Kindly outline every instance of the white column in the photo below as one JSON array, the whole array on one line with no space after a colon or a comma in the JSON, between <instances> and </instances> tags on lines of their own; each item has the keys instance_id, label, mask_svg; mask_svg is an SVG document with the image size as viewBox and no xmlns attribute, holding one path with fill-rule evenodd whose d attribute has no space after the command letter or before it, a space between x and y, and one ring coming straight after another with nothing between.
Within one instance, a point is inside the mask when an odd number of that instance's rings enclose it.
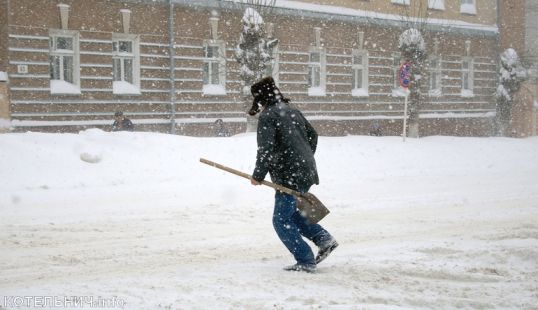
<instances>
[{"instance_id":1,"label":"white column","mask_svg":"<svg viewBox=\"0 0 538 310\"><path fill-rule=\"evenodd\" d=\"M315 41L315 43L317 47L321 47L321 28L319 27L314 27Z\"/></svg>"},{"instance_id":2,"label":"white column","mask_svg":"<svg viewBox=\"0 0 538 310\"><path fill-rule=\"evenodd\" d=\"M61 24L61 29L65 30L69 29L68 28L69 10L70 6L66 4L60 4L56 5L58 6L60 12Z\"/></svg>"},{"instance_id":3,"label":"white column","mask_svg":"<svg viewBox=\"0 0 538 310\"><path fill-rule=\"evenodd\" d=\"M213 10L211 13L211 17L209 19L210 26L211 38L213 40L218 40L218 29L219 15L217 11Z\"/></svg>"},{"instance_id":4,"label":"white column","mask_svg":"<svg viewBox=\"0 0 538 310\"><path fill-rule=\"evenodd\" d=\"M130 30L130 21L131 11L127 9L121 9L120 12L122 16L122 18L123 30L125 34L128 34Z\"/></svg>"}]
</instances>

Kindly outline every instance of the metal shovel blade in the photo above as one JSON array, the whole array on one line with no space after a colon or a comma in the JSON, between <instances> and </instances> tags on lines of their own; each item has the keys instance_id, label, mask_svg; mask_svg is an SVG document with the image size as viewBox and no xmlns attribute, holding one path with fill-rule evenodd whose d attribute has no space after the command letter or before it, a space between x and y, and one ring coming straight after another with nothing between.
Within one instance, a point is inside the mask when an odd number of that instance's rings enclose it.
<instances>
[{"instance_id":1,"label":"metal shovel blade","mask_svg":"<svg viewBox=\"0 0 538 310\"><path fill-rule=\"evenodd\" d=\"M330 213L330 212L320 200L314 195L310 193L303 193L297 196L296 195L297 201L297 207L302 214L302 215L306 217L310 223L315 224L317 223L327 215Z\"/></svg>"}]
</instances>

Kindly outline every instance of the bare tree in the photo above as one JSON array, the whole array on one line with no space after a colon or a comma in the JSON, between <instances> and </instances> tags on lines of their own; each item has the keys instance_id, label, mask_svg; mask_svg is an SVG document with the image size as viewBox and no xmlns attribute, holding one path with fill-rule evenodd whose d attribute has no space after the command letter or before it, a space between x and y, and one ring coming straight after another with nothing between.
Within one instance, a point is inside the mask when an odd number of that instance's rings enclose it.
<instances>
[{"instance_id":1,"label":"bare tree","mask_svg":"<svg viewBox=\"0 0 538 310\"><path fill-rule=\"evenodd\" d=\"M422 91L421 93L422 81L424 76L423 72L427 55L426 47L423 36L426 31L427 23L428 19L427 14L427 5L422 1L418 1L418 4L406 8L402 18L402 21L406 30L399 36L399 49L405 62L410 62L412 63L409 101L408 110L409 120L408 124L409 128L408 133L409 137L419 138L419 114L422 101Z\"/></svg>"}]
</instances>

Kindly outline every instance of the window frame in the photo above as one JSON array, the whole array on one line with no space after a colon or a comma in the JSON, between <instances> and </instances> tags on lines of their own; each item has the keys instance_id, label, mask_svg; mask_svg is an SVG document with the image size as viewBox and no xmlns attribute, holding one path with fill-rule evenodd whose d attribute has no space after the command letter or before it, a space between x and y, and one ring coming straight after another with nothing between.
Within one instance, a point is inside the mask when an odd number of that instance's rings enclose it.
<instances>
[{"instance_id":1,"label":"window frame","mask_svg":"<svg viewBox=\"0 0 538 310\"><path fill-rule=\"evenodd\" d=\"M461 96L464 97L474 97L474 61L473 57L465 56L467 57L462 57L461 74ZM468 83L467 84L468 88L465 88L465 84L466 74L468 74L467 79ZM467 62L469 64L467 69L464 68L464 63L466 63Z\"/></svg>"},{"instance_id":2,"label":"window frame","mask_svg":"<svg viewBox=\"0 0 538 310\"><path fill-rule=\"evenodd\" d=\"M112 33L112 59L113 81L113 93L121 95L137 95L141 94L140 89L140 41L138 35L132 34ZM132 42L132 49L131 53L120 52L119 50L115 50L114 45L116 45L119 49L119 42ZM125 80L125 60L132 60L132 82ZM121 69L120 80L115 80L116 71L115 62L118 58L121 62ZM121 82L130 84L133 88L122 88L120 91L119 83L115 82Z\"/></svg>"},{"instance_id":3,"label":"window frame","mask_svg":"<svg viewBox=\"0 0 538 310\"><path fill-rule=\"evenodd\" d=\"M460 13L464 14L475 15L477 14L477 11L476 0L460 0ZM469 2L471 3L466 3Z\"/></svg>"},{"instance_id":4,"label":"window frame","mask_svg":"<svg viewBox=\"0 0 538 310\"><path fill-rule=\"evenodd\" d=\"M428 81L429 90L428 92L430 96L434 96L438 97L442 96L442 58L439 56L430 56L428 60L429 66L429 71L428 69L429 74ZM432 88L432 83L435 78L435 83L438 87ZM432 63L434 61L438 62L436 66L433 66Z\"/></svg>"},{"instance_id":5,"label":"window frame","mask_svg":"<svg viewBox=\"0 0 538 310\"><path fill-rule=\"evenodd\" d=\"M202 73L203 95L226 95L226 46L224 41L218 40L205 40L203 46L203 58ZM218 72L218 83L212 83L212 64L217 64ZM208 47L218 47L218 53L217 57L208 57ZM208 83L206 83L206 75L207 77ZM206 65L207 67L207 74L206 71Z\"/></svg>"},{"instance_id":6,"label":"window frame","mask_svg":"<svg viewBox=\"0 0 538 310\"><path fill-rule=\"evenodd\" d=\"M406 92L404 88L400 85L399 77L399 73L400 67L403 65L402 60L403 58L401 53L399 52L393 52L392 55L392 81L393 85L392 86L392 94L391 92L392 97L404 97L406 96ZM396 59L398 59L398 61L396 64Z\"/></svg>"},{"instance_id":7,"label":"window frame","mask_svg":"<svg viewBox=\"0 0 538 310\"><path fill-rule=\"evenodd\" d=\"M351 63L352 75L352 97L369 97L369 82L368 78L369 74L369 54L367 50L361 49L352 49L352 59ZM358 87L356 78L358 70L362 70L361 83L362 87ZM361 64L355 64L355 57L361 57L362 59Z\"/></svg>"},{"instance_id":8,"label":"window frame","mask_svg":"<svg viewBox=\"0 0 538 310\"><path fill-rule=\"evenodd\" d=\"M279 50L278 45L276 45L269 49L269 53L272 58L270 62L267 66L266 68L265 75L269 76L273 76L272 77L278 87L279 79Z\"/></svg>"},{"instance_id":9,"label":"window frame","mask_svg":"<svg viewBox=\"0 0 538 310\"><path fill-rule=\"evenodd\" d=\"M428 9L437 10L445 10L445 0L428 0Z\"/></svg>"},{"instance_id":10,"label":"window frame","mask_svg":"<svg viewBox=\"0 0 538 310\"><path fill-rule=\"evenodd\" d=\"M404 5L409 6L411 0L391 0L392 5L393 4L400 5Z\"/></svg>"},{"instance_id":11,"label":"window frame","mask_svg":"<svg viewBox=\"0 0 538 310\"><path fill-rule=\"evenodd\" d=\"M80 49L79 45L80 41L80 36L78 31L54 29L50 29L49 32L49 62L50 84L50 94L81 94L80 85ZM72 50L64 49L56 49L57 39L57 38L61 37L71 38ZM72 57L72 66L71 73L72 81L67 81L64 76L65 72L64 67L64 57ZM57 70L60 78L54 78L55 66L54 57L60 57L60 66ZM59 83L69 83L64 85L68 87L54 87Z\"/></svg>"},{"instance_id":12,"label":"window frame","mask_svg":"<svg viewBox=\"0 0 538 310\"><path fill-rule=\"evenodd\" d=\"M312 46L309 51L308 58L309 56L308 65L308 71L307 75L308 87L308 96L326 96L326 51L324 47L320 47ZM314 68L319 68L319 86L313 86ZM319 53L319 61L316 62L312 61L312 53Z\"/></svg>"}]
</instances>

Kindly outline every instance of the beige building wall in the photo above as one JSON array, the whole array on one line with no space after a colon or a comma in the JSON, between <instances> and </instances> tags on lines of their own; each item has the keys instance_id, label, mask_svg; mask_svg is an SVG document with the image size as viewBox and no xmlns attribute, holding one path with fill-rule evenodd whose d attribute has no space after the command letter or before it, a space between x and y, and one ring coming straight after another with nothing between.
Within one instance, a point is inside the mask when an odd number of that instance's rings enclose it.
<instances>
[{"instance_id":1,"label":"beige building wall","mask_svg":"<svg viewBox=\"0 0 538 310\"><path fill-rule=\"evenodd\" d=\"M538 78L536 70L538 66L538 20L536 17L538 13L538 2L533 0L500 0L500 49L503 51L508 48L514 48L522 60L524 66L528 68L528 80L522 85L520 91L515 95L512 110L510 129L510 135L514 137L526 137L530 135L536 134L536 116L537 107L535 102L538 100L537 93Z\"/></svg>"},{"instance_id":2,"label":"beige building wall","mask_svg":"<svg viewBox=\"0 0 538 310\"><path fill-rule=\"evenodd\" d=\"M520 57L524 57L526 53L526 21L527 23L526 14L526 9L525 4L526 0L501 0L500 14L501 18L499 25L500 27L500 43L501 51L511 48L515 49Z\"/></svg>"},{"instance_id":3,"label":"beige building wall","mask_svg":"<svg viewBox=\"0 0 538 310\"><path fill-rule=\"evenodd\" d=\"M146 1L66 0L61 2L70 5L69 29L78 31L80 38L80 95L55 95L50 93L49 54L49 31L60 27L58 1L42 0L18 0L11 13L9 41L9 72L16 72L19 64L28 65L28 74L16 73L10 76L12 120L17 130L75 131L90 127L110 128L114 111L121 110L132 119L137 130L168 132L171 126L170 65L167 29L168 7L164 1ZM403 98L394 95L395 56L398 51L397 40L403 28L353 18L331 19L322 14L311 14L297 18L303 11L288 12L266 17L265 22L274 24L274 36L279 39L277 80L281 89L305 114L323 135L366 134L373 123L380 123L385 135L399 135L402 126ZM245 107L238 65L234 58L234 49L239 38L242 12L220 9L216 6L189 6L189 1L178 1L174 11L175 19L175 121L178 134L211 135L213 122L221 117L232 132L242 132L245 127ZM428 83L424 83L424 103L422 107L421 135L443 134L472 135L491 135L492 114L495 110L493 95L496 84L496 33L491 31L474 31L456 30L451 32L429 32L425 35L430 54L440 58L441 95L428 96ZM122 31L120 13L122 7L131 10L131 33L138 35L140 43L140 95L116 95L112 93L112 35ZM226 95L203 94L204 43L211 39L209 20L212 10L218 10L218 39L225 45ZM312 96L308 94L309 51L315 43L315 27L320 27L321 43L326 53L326 96ZM351 76L351 54L359 45L358 30L364 32L364 49L368 51L368 97L352 97ZM461 96L461 61L464 56L472 57L474 90L473 97ZM436 39L439 43L436 52L433 48ZM466 41L471 43L466 51Z\"/></svg>"},{"instance_id":4,"label":"beige building wall","mask_svg":"<svg viewBox=\"0 0 538 310\"><path fill-rule=\"evenodd\" d=\"M526 3L526 49L525 62L529 67L529 72L531 85L530 85L533 96L533 111L534 115L533 120L533 135L538 135L538 17L538 1L527 0Z\"/></svg>"},{"instance_id":5,"label":"beige building wall","mask_svg":"<svg viewBox=\"0 0 538 310\"><path fill-rule=\"evenodd\" d=\"M8 131L7 124L11 118L10 111L10 105L7 73L8 55L7 51L8 49L8 19L7 0L0 0L0 132Z\"/></svg>"},{"instance_id":6,"label":"beige building wall","mask_svg":"<svg viewBox=\"0 0 538 310\"><path fill-rule=\"evenodd\" d=\"M510 129L510 136L519 138L526 137L536 134L536 108L535 104L536 92L536 84L532 81L527 81L522 84L520 91L514 96L514 102L511 116Z\"/></svg>"},{"instance_id":7,"label":"beige building wall","mask_svg":"<svg viewBox=\"0 0 538 310\"><path fill-rule=\"evenodd\" d=\"M404 5L393 3L389 0L300 0L298 1L309 3L337 6L374 12L407 16L408 15L422 17L426 16L430 18L453 20L457 20L472 23L488 25L496 25L497 19L497 5L496 0L476 0L476 14L461 13L461 0L435 0L438 1L444 1L445 10L431 9L428 8L428 0L410 0L410 5Z\"/></svg>"}]
</instances>

